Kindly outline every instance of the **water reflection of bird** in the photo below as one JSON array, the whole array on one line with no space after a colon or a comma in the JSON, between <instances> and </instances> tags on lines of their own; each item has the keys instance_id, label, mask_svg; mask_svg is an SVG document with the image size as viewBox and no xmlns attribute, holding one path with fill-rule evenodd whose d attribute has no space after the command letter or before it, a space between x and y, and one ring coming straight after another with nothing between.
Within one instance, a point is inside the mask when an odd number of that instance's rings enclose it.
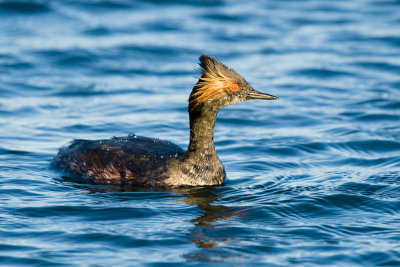
<instances>
[{"instance_id":1,"label":"water reflection of bird","mask_svg":"<svg viewBox=\"0 0 400 267\"><path fill-rule=\"evenodd\" d=\"M172 143L146 137L133 136L112 138L105 140L76 140L70 145L61 149L53 162L55 166L86 178L94 183L111 184L126 184L143 186L175 186L188 185L195 186L223 184L226 176L225 168L219 159L214 146L213 133L218 110L226 106L253 99L273 100L277 97L257 91L240 75L217 60L207 55L201 55L200 60L202 75L189 96L190 142L186 152Z\"/></svg>"},{"instance_id":2,"label":"water reflection of bird","mask_svg":"<svg viewBox=\"0 0 400 267\"><path fill-rule=\"evenodd\" d=\"M215 193L215 188L211 187L195 187L191 188L180 188L172 191L177 194L186 197L179 201L191 205L197 205L201 211L201 215L191 221L195 227L188 233L188 239L196 244L199 248L206 249L218 249L219 245L217 244L234 240L234 237L220 236L216 236L209 233L216 229L216 223L232 217L246 215L246 211L241 211L236 208L229 207L222 205L212 205L219 200L220 196ZM210 254L204 251L184 256L190 260L195 260L207 258ZM218 233L223 233L223 231L218 231Z\"/></svg>"}]
</instances>

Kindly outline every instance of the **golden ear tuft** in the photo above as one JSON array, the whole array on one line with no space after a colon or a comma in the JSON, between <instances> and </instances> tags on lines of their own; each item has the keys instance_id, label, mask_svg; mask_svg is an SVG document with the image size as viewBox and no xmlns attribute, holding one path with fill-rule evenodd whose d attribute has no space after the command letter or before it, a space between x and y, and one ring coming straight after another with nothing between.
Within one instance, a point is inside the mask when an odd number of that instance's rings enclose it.
<instances>
[{"instance_id":1,"label":"golden ear tuft","mask_svg":"<svg viewBox=\"0 0 400 267\"><path fill-rule=\"evenodd\" d=\"M239 90L239 87L234 79L234 75L231 74L235 72L217 60L207 55L204 54L199 58L202 75L198 82L195 86L190 97L190 104L191 110L195 109L198 105L207 101L217 99L222 97L231 92Z\"/></svg>"},{"instance_id":2,"label":"golden ear tuft","mask_svg":"<svg viewBox=\"0 0 400 267\"><path fill-rule=\"evenodd\" d=\"M232 85L232 80L220 72L214 71L216 72L205 71L203 75L199 80L199 81L196 85L196 92L192 93L191 100L192 109L196 108L199 104L209 100L217 99L226 95L226 89L230 88L231 83Z\"/></svg>"}]
</instances>

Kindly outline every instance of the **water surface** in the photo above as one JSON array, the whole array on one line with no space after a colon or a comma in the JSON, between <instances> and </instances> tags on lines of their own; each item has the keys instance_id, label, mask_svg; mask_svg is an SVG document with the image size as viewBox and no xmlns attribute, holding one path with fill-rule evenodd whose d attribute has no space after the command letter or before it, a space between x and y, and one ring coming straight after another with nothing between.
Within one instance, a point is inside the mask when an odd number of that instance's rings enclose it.
<instances>
[{"instance_id":1,"label":"water surface","mask_svg":"<svg viewBox=\"0 0 400 267\"><path fill-rule=\"evenodd\" d=\"M164 1L92 0L40 1L0 0L0 265L55 266L61 265L128 266L186 263L252 266L256 263L269 266L394 266L400 264L400 2L363 0L349 1L198 1L194 0ZM169 140L185 148L188 142L187 98L195 82L197 59L201 53L208 53L241 73L255 88L280 97L278 101L252 101L232 106L220 111L215 130L216 148L228 174L226 185L216 187L167 190L128 188L82 184L63 178L62 174L48 168L58 148L75 138L92 139L126 135L132 133Z\"/></svg>"}]
</instances>

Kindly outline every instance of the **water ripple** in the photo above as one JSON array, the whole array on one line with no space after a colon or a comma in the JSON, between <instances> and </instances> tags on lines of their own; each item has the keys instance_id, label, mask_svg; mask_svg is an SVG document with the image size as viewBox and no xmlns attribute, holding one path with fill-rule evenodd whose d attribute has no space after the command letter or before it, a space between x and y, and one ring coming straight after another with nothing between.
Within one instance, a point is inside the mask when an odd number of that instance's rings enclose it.
<instances>
[{"instance_id":1,"label":"water ripple","mask_svg":"<svg viewBox=\"0 0 400 267\"><path fill-rule=\"evenodd\" d=\"M27 1L4 1L0 2L0 11L7 12L13 12L25 14L32 14L46 12L50 11L50 6L46 4L39 1L25 2Z\"/></svg>"}]
</instances>

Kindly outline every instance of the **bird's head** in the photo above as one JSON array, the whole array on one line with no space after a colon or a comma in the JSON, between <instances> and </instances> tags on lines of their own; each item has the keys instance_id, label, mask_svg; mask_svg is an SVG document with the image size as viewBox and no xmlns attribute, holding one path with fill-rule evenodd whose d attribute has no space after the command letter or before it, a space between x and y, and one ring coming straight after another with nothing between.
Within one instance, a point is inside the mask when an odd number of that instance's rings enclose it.
<instances>
[{"instance_id":1,"label":"bird's head","mask_svg":"<svg viewBox=\"0 0 400 267\"><path fill-rule=\"evenodd\" d=\"M242 76L219 61L207 55L203 55L199 58L200 62L201 72L202 75L196 85L195 85L189 98L189 112L211 108L217 110L226 106L242 102L248 100L256 99L273 100L279 99L272 95L260 92L254 89Z\"/></svg>"}]
</instances>

